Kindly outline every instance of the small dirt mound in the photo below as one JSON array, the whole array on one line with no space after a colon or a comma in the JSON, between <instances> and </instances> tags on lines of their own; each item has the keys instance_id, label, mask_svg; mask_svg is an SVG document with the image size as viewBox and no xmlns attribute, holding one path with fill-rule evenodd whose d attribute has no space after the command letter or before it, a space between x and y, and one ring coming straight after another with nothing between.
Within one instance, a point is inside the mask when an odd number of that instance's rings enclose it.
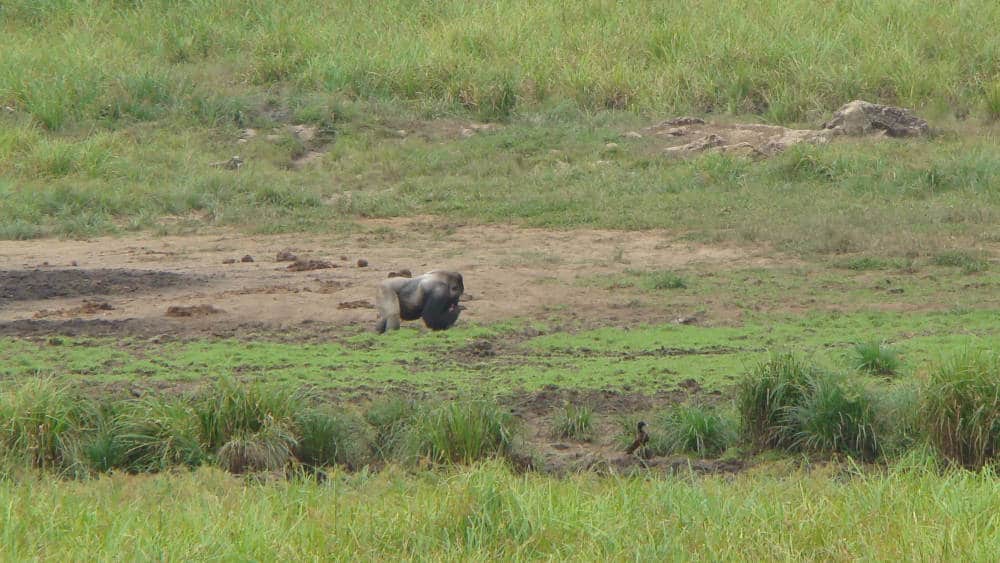
<instances>
[{"instance_id":1,"label":"small dirt mound","mask_svg":"<svg viewBox=\"0 0 1000 563\"><path fill-rule=\"evenodd\" d=\"M321 269L327 269L337 267L335 264L326 261L310 259L309 260L303 259L297 259L287 267L287 271L307 271Z\"/></svg>"},{"instance_id":2,"label":"small dirt mound","mask_svg":"<svg viewBox=\"0 0 1000 563\"><path fill-rule=\"evenodd\" d=\"M276 256L276 261L281 262L294 262L298 260L298 258L291 249L285 249L278 252Z\"/></svg>"},{"instance_id":3,"label":"small dirt mound","mask_svg":"<svg viewBox=\"0 0 1000 563\"><path fill-rule=\"evenodd\" d=\"M339 302L338 309L373 309L375 305L372 305L370 301L364 300L356 300L352 301Z\"/></svg>"},{"instance_id":4,"label":"small dirt mound","mask_svg":"<svg viewBox=\"0 0 1000 563\"><path fill-rule=\"evenodd\" d=\"M196 317L212 315L224 313L224 311L211 305L176 306L169 306L166 312L166 316L178 318L185 317Z\"/></svg>"},{"instance_id":5,"label":"small dirt mound","mask_svg":"<svg viewBox=\"0 0 1000 563\"><path fill-rule=\"evenodd\" d=\"M85 301L82 305L66 309L56 309L54 310L44 309L33 314L33 318L37 319L53 317L75 317L85 315L92 315L100 313L102 311L107 311L114 310L113 306L106 302L100 301Z\"/></svg>"}]
</instances>

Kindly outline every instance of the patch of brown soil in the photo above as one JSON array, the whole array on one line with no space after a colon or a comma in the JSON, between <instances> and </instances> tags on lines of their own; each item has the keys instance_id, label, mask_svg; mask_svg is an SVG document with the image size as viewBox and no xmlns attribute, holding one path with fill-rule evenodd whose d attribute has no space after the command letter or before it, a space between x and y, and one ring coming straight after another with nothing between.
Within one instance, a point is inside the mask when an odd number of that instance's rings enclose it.
<instances>
[{"instance_id":1,"label":"patch of brown soil","mask_svg":"<svg viewBox=\"0 0 1000 563\"><path fill-rule=\"evenodd\" d=\"M338 303L338 309L375 309L374 305L368 300L354 300L352 301L347 301Z\"/></svg>"},{"instance_id":2,"label":"patch of brown soil","mask_svg":"<svg viewBox=\"0 0 1000 563\"><path fill-rule=\"evenodd\" d=\"M571 330L593 326L630 326L662 322L703 309L701 324L710 326L733 314L722 301L707 302L691 291L650 294L634 287L613 291L580 281L617 274L628 263L654 269L766 267L782 259L765 247L713 246L680 241L664 231L624 232L601 230L552 231L496 225L479 226L441 225L439 220L415 218L363 221L363 232L349 236L311 234L251 236L221 230L194 236L155 237L146 235L87 240L0 241L0 333L13 334L22 329L31 334L44 330L105 333L113 329L182 335L184 329L164 323L164 304L190 305L208 301L227 312L226 318L211 323L229 334L256 333L259 326L278 334L289 327L302 327L300 334L313 331L325 337L339 325L374 326L375 317L370 309L337 307L340 302L371 301L377 284L391 272L404 273L402 263L416 275L436 268L462 271L469 296L459 323L489 323L514 318L541 319ZM115 309L101 312L103 318L118 324L42 324L33 314L43 309L68 309L80 305L80 298L98 294ZM261 267L277 263L278 252L293 247L296 254L320 258L303 270ZM364 256L371 265L366 268L309 269L338 256ZM221 264L222 258L247 255L272 258L250 263ZM83 266L77 269L33 268L36 263L67 264L75 260ZM189 319L185 326L199 335L203 329ZM618 306L641 296L641 306ZM423 331L421 322L404 324ZM35 325L9 322L33 320Z\"/></svg>"}]
</instances>

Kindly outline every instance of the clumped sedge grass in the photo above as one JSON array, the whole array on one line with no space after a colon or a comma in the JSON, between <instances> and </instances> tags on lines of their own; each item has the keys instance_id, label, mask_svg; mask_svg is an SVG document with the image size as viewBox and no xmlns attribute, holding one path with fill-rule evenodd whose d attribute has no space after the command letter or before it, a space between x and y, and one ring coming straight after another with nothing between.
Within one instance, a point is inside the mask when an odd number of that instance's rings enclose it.
<instances>
[{"instance_id":1,"label":"clumped sedge grass","mask_svg":"<svg viewBox=\"0 0 1000 563\"><path fill-rule=\"evenodd\" d=\"M581 441L590 441L594 438L593 415L593 410L586 405L579 405L568 403L556 412L551 423L553 436L557 438L566 438Z\"/></svg>"},{"instance_id":2,"label":"clumped sedge grass","mask_svg":"<svg viewBox=\"0 0 1000 563\"><path fill-rule=\"evenodd\" d=\"M340 464L350 468L357 468L368 458L369 438L362 429L362 422L343 412L336 412L330 407L323 408L314 407L293 416L297 438L295 448L295 457L305 465L317 467L331 466Z\"/></svg>"},{"instance_id":3,"label":"clumped sedge grass","mask_svg":"<svg viewBox=\"0 0 1000 563\"><path fill-rule=\"evenodd\" d=\"M828 374L820 374L809 377L808 388L801 401L790 409L789 419L793 424L794 440L793 447L806 451L830 453L843 453L871 461L879 454L879 442L876 432L874 403L869 393L859 382Z\"/></svg>"},{"instance_id":4,"label":"clumped sedge grass","mask_svg":"<svg viewBox=\"0 0 1000 563\"><path fill-rule=\"evenodd\" d=\"M17 385L6 383L0 393L0 453L24 457L30 466L60 472L75 473L86 470L81 449L81 435L93 421L94 414L92 405L70 389L68 385L50 378L36 377Z\"/></svg>"},{"instance_id":5,"label":"clumped sedge grass","mask_svg":"<svg viewBox=\"0 0 1000 563\"><path fill-rule=\"evenodd\" d=\"M195 409L182 398L150 398L127 403L116 409L109 431L112 435L100 439L120 442L122 446L113 449L121 452L120 457L101 461L101 465L108 464L135 472L157 472L178 466L195 467L209 461L211 448L203 436L204 429Z\"/></svg>"},{"instance_id":6,"label":"clumped sedge grass","mask_svg":"<svg viewBox=\"0 0 1000 563\"><path fill-rule=\"evenodd\" d=\"M282 422L292 420L295 414L305 410L304 397L286 385L269 385L261 383L245 384L229 376L218 378L212 388L206 391L196 409L204 442L210 450L220 447L236 434L257 433L272 421Z\"/></svg>"},{"instance_id":7,"label":"clumped sedge grass","mask_svg":"<svg viewBox=\"0 0 1000 563\"><path fill-rule=\"evenodd\" d=\"M946 457L954 462L970 468L978 468L995 461L1000 450L1000 358L995 351L977 350L965 350L943 360L931 370L921 394L920 417L930 442Z\"/></svg>"},{"instance_id":8,"label":"clumped sedge grass","mask_svg":"<svg viewBox=\"0 0 1000 563\"><path fill-rule=\"evenodd\" d=\"M883 342L874 339L855 343L851 352L851 366L860 371L873 375L893 375L897 373L901 364L897 353Z\"/></svg>"},{"instance_id":9,"label":"clumped sedge grass","mask_svg":"<svg viewBox=\"0 0 1000 563\"><path fill-rule=\"evenodd\" d=\"M221 467L234 474L277 471L285 467L292 459L293 449L299 444L290 429L268 417L258 430L252 432L244 430L237 431L217 452L217 462Z\"/></svg>"},{"instance_id":10,"label":"clumped sedge grass","mask_svg":"<svg viewBox=\"0 0 1000 563\"><path fill-rule=\"evenodd\" d=\"M896 462L914 448L927 447L922 430L922 422L920 416L920 383L914 380L901 380L872 394L875 405L875 417L876 434L879 439L879 448L885 457Z\"/></svg>"},{"instance_id":11,"label":"clumped sedge grass","mask_svg":"<svg viewBox=\"0 0 1000 563\"><path fill-rule=\"evenodd\" d=\"M498 462L454 469L445 474L388 469L375 474L333 474L323 485L307 478L253 485L213 468L151 476L115 475L81 483L36 476L0 486L0 505L6 507L0 553L3 560L24 560L39 556L70 561L94 559L94 554L111 553L121 560L142 559L154 552L164 559L342 560L370 559L491 560L565 559L580 560L823 560L862 554L876 560L993 560L1000 547L990 509L1000 503L995 473L918 468L855 472L847 479L833 479L821 470L776 476L758 472L733 476L606 478L578 474L560 478L537 474L517 475ZM945 542L940 533L953 531Z\"/></svg>"},{"instance_id":12,"label":"clumped sedge grass","mask_svg":"<svg viewBox=\"0 0 1000 563\"><path fill-rule=\"evenodd\" d=\"M660 420L659 428L651 430L663 432L663 437L655 441L666 451L672 453L690 453L705 457L713 457L721 454L735 442L738 435L735 422L725 413L716 408L699 405L680 405L666 411Z\"/></svg>"},{"instance_id":13,"label":"clumped sedge grass","mask_svg":"<svg viewBox=\"0 0 1000 563\"><path fill-rule=\"evenodd\" d=\"M807 391L809 380L817 375L818 369L790 352L771 353L769 358L753 366L737 386L737 404L743 436L758 447L789 447L796 441L796 429L789 422L790 410L801 403Z\"/></svg>"},{"instance_id":14,"label":"clumped sedge grass","mask_svg":"<svg viewBox=\"0 0 1000 563\"><path fill-rule=\"evenodd\" d=\"M387 459L398 453L400 448L405 440L407 430L412 424L420 410L424 410L428 407L406 398L395 396L372 403L365 412L364 417L366 421L374 430L374 436L372 440L372 446L378 456L383 459Z\"/></svg>"},{"instance_id":15,"label":"clumped sedge grass","mask_svg":"<svg viewBox=\"0 0 1000 563\"><path fill-rule=\"evenodd\" d=\"M514 442L514 419L494 403L484 400L454 401L454 402L430 408L418 414L408 432L407 451L413 456L429 460L434 463L470 463L492 457L503 457L512 453Z\"/></svg>"},{"instance_id":16,"label":"clumped sedge grass","mask_svg":"<svg viewBox=\"0 0 1000 563\"><path fill-rule=\"evenodd\" d=\"M932 263L941 266L957 267L962 269L963 273L970 274L984 271L988 269L990 264L988 260L981 255L964 251L953 250L939 253L933 257Z\"/></svg>"}]
</instances>

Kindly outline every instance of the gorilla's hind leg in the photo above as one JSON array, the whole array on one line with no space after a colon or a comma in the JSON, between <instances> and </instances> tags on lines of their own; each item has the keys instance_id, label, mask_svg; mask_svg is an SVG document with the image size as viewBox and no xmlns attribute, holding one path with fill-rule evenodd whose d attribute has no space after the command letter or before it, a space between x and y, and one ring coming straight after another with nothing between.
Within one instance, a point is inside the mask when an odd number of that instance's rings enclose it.
<instances>
[{"instance_id":1,"label":"gorilla's hind leg","mask_svg":"<svg viewBox=\"0 0 1000 563\"><path fill-rule=\"evenodd\" d=\"M376 324L376 332L383 333L387 330L396 330L400 328L400 305L397 293L392 288L387 285L380 285L377 290L376 303L379 318Z\"/></svg>"}]
</instances>

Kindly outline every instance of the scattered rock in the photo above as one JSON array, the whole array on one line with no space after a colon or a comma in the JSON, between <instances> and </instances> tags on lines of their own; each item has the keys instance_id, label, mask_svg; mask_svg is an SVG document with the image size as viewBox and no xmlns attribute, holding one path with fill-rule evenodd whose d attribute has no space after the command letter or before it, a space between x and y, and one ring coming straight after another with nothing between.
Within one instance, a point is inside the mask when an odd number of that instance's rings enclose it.
<instances>
[{"instance_id":1,"label":"scattered rock","mask_svg":"<svg viewBox=\"0 0 1000 563\"><path fill-rule=\"evenodd\" d=\"M341 255L339 259L342 261L347 261L350 259L345 255Z\"/></svg>"},{"instance_id":2,"label":"scattered rock","mask_svg":"<svg viewBox=\"0 0 1000 563\"><path fill-rule=\"evenodd\" d=\"M258 134L257 130L252 128L247 128L242 131L240 139L246 140L251 139L257 136Z\"/></svg>"},{"instance_id":3,"label":"scattered rock","mask_svg":"<svg viewBox=\"0 0 1000 563\"><path fill-rule=\"evenodd\" d=\"M688 116L682 116L666 120L658 124L661 126L674 126L697 125L702 125L706 123L704 119Z\"/></svg>"},{"instance_id":4,"label":"scattered rock","mask_svg":"<svg viewBox=\"0 0 1000 563\"><path fill-rule=\"evenodd\" d=\"M413 273L408 269L402 269L397 272L395 271L389 272L388 278L398 277L411 278Z\"/></svg>"},{"instance_id":5,"label":"scattered rock","mask_svg":"<svg viewBox=\"0 0 1000 563\"><path fill-rule=\"evenodd\" d=\"M896 287L898 288L892 288L888 289L888 293L893 294L902 294L905 292L904 288Z\"/></svg>"},{"instance_id":6,"label":"scattered rock","mask_svg":"<svg viewBox=\"0 0 1000 563\"><path fill-rule=\"evenodd\" d=\"M366 267L368 266L368 262L367 260L362 258L357 260L357 267L361 268Z\"/></svg>"},{"instance_id":7,"label":"scattered rock","mask_svg":"<svg viewBox=\"0 0 1000 563\"><path fill-rule=\"evenodd\" d=\"M634 131L630 131L628 132L627 132L622 135L624 138L633 139L640 139L644 137L641 133Z\"/></svg>"},{"instance_id":8,"label":"scattered rock","mask_svg":"<svg viewBox=\"0 0 1000 563\"><path fill-rule=\"evenodd\" d=\"M667 153L684 153L701 152L709 148L720 147L726 145L726 140L715 134L711 134L681 146L670 147L664 150Z\"/></svg>"},{"instance_id":9,"label":"scattered rock","mask_svg":"<svg viewBox=\"0 0 1000 563\"><path fill-rule=\"evenodd\" d=\"M246 255L242 257L240 261L244 263L251 263L255 261L251 255Z\"/></svg>"},{"instance_id":10,"label":"scattered rock","mask_svg":"<svg viewBox=\"0 0 1000 563\"><path fill-rule=\"evenodd\" d=\"M293 125L288 127L289 132L299 140L303 142L309 142L315 138L317 131L317 127L306 125Z\"/></svg>"},{"instance_id":11,"label":"scattered rock","mask_svg":"<svg viewBox=\"0 0 1000 563\"><path fill-rule=\"evenodd\" d=\"M243 166L244 160L238 155L236 155L225 161L221 161L209 164L211 166L216 167L220 167L224 168L228 170L237 170Z\"/></svg>"},{"instance_id":12,"label":"scattered rock","mask_svg":"<svg viewBox=\"0 0 1000 563\"><path fill-rule=\"evenodd\" d=\"M276 257L276 261L281 262L295 262L298 258L292 251L291 249L285 249L278 252Z\"/></svg>"},{"instance_id":13,"label":"scattered rock","mask_svg":"<svg viewBox=\"0 0 1000 563\"><path fill-rule=\"evenodd\" d=\"M236 260L233 258L227 258L222 261L223 264L232 264L236 263Z\"/></svg>"},{"instance_id":14,"label":"scattered rock","mask_svg":"<svg viewBox=\"0 0 1000 563\"><path fill-rule=\"evenodd\" d=\"M292 271L307 271L312 270L333 268L337 267L331 263L326 261L310 259L311 260L297 259L287 267L287 270Z\"/></svg>"},{"instance_id":15,"label":"scattered rock","mask_svg":"<svg viewBox=\"0 0 1000 563\"><path fill-rule=\"evenodd\" d=\"M373 309L375 305L372 305L370 301L366 300L356 300L352 301L339 302L338 309Z\"/></svg>"},{"instance_id":16,"label":"scattered rock","mask_svg":"<svg viewBox=\"0 0 1000 563\"><path fill-rule=\"evenodd\" d=\"M189 317L204 316L224 313L224 311L211 305L175 306L169 306L166 312L166 316L171 317Z\"/></svg>"},{"instance_id":17,"label":"scattered rock","mask_svg":"<svg viewBox=\"0 0 1000 563\"><path fill-rule=\"evenodd\" d=\"M700 319L698 315L686 315L674 319L673 323L676 324L688 325L697 324Z\"/></svg>"},{"instance_id":18,"label":"scattered rock","mask_svg":"<svg viewBox=\"0 0 1000 563\"><path fill-rule=\"evenodd\" d=\"M604 148L607 150L614 150L618 148L619 147L618 143L610 142L606 144Z\"/></svg>"},{"instance_id":19,"label":"scattered rock","mask_svg":"<svg viewBox=\"0 0 1000 563\"><path fill-rule=\"evenodd\" d=\"M891 137L910 137L926 135L930 130L927 121L915 115L908 109L871 103L861 100L855 100L846 104L835 112L832 119L823 125L824 130L831 130L836 134L855 136L874 134L885 134Z\"/></svg>"},{"instance_id":20,"label":"scattered rock","mask_svg":"<svg viewBox=\"0 0 1000 563\"><path fill-rule=\"evenodd\" d=\"M75 260L74 260L70 262L70 266L73 267L78 267L78 262Z\"/></svg>"}]
</instances>

